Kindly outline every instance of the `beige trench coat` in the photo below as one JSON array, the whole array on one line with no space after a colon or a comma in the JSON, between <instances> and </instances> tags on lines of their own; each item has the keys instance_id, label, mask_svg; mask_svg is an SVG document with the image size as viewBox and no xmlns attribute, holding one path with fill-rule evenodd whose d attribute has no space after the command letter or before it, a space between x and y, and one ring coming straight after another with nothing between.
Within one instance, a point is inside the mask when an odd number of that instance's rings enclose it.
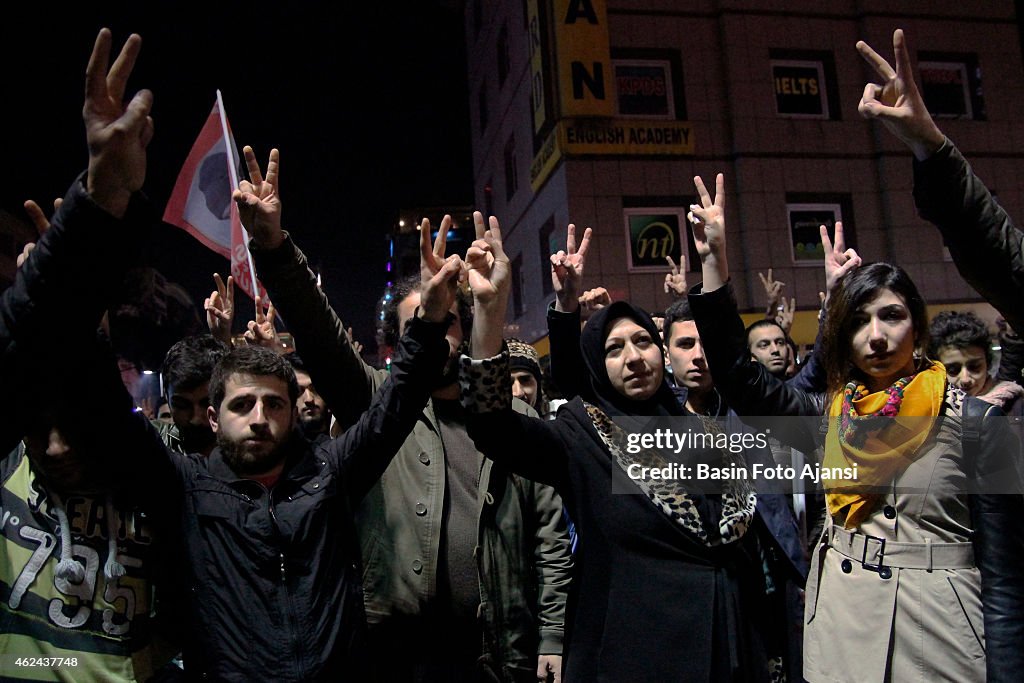
<instances>
[{"instance_id":1,"label":"beige trench coat","mask_svg":"<svg viewBox=\"0 0 1024 683\"><path fill-rule=\"evenodd\" d=\"M959 398L947 396L946 418L924 447L920 456L907 467L869 519L859 526L859 534L848 534L828 523L812 554L806 590L804 649L804 677L811 682L843 682L984 681L986 676L980 571L974 564L968 496L962 492L965 474L959 417ZM931 546L931 570L928 566L926 544ZM884 551L880 540L865 539L866 534L887 541ZM904 492L908 487L928 494Z\"/></svg>"}]
</instances>

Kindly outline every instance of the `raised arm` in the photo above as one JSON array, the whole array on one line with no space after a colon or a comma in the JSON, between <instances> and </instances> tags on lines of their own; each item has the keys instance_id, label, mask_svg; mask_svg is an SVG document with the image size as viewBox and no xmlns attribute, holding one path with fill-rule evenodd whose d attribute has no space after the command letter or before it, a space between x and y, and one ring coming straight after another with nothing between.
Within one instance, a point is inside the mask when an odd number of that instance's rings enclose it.
<instances>
[{"instance_id":1,"label":"raised arm","mask_svg":"<svg viewBox=\"0 0 1024 683\"><path fill-rule=\"evenodd\" d=\"M857 42L857 49L884 81L882 85L867 83L858 109L864 117L880 119L890 131L910 148L914 156L914 199L921 216L938 227L961 276L1015 327L1024 330L1024 305L1019 295L1024 288L1024 237L957 149L943 134L927 111L914 78L904 33L898 28L893 37L895 68L863 41Z\"/></svg>"},{"instance_id":2,"label":"raised arm","mask_svg":"<svg viewBox=\"0 0 1024 683\"><path fill-rule=\"evenodd\" d=\"M511 410L512 392L508 358L502 337L510 285L508 259L503 250L500 227L496 218L490 217L489 228L485 230L481 216L475 213L478 238L466 253L470 285L474 299L474 314L470 357L462 356L460 372L463 404L468 412L467 430L477 447L482 453L519 474L535 481L551 484L561 491L567 476L567 459L564 448L555 435L553 423L521 415Z\"/></svg>"},{"instance_id":3,"label":"raised arm","mask_svg":"<svg viewBox=\"0 0 1024 683\"><path fill-rule=\"evenodd\" d=\"M244 153L249 171L249 180L242 182L234 194L243 223L252 227L252 239L249 246L257 272L292 335L315 384L341 425L346 428L354 424L369 406L374 392L382 380L378 372L364 362L351 345L343 323L319 287L305 257L281 226L281 201L278 191L280 156L276 149L271 151L265 180L251 147L244 147Z\"/></svg>"},{"instance_id":4,"label":"raised arm","mask_svg":"<svg viewBox=\"0 0 1024 683\"><path fill-rule=\"evenodd\" d=\"M703 204L691 206L690 220L698 253L701 257L704 283L692 290L689 299L705 353L716 386L737 413L745 416L820 415L820 403L804 392L796 391L769 373L761 364L751 360L747 349L743 323L730 285L728 269L724 206L724 177L719 173L716 182L716 195L713 201L699 177L694 179ZM797 433L786 441L805 451L814 450L811 444Z\"/></svg>"},{"instance_id":5,"label":"raised arm","mask_svg":"<svg viewBox=\"0 0 1024 683\"><path fill-rule=\"evenodd\" d=\"M584 378L587 376L579 349L581 318L580 296L582 292L583 278L592 232L590 228L585 229L582 241L577 249L575 224L569 224L567 229L566 250L551 255L551 277L556 297L547 314L550 348L552 380L565 398L570 399L578 395L588 398L590 389Z\"/></svg>"},{"instance_id":6,"label":"raised arm","mask_svg":"<svg viewBox=\"0 0 1024 683\"><path fill-rule=\"evenodd\" d=\"M422 292L421 303L397 346L390 375L377 391L368 410L340 438L328 443L326 449L344 475L352 502L358 502L380 477L413 429L423 410L449 355L450 350L445 334L452 320L450 310L455 303L458 284L463 272L463 261L455 254L438 263L430 262L421 257ZM421 232L421 242L429 243L429 230Z\"/></svg>"},{"instance_id":7,"label":"raised arm","mask_svg":"<svg viewBox=\"0 0 1024 683\"><path fill-rule=\"evenodd\" d=\"M896 29L893 36L893 47L895 59L895 69L864 41L858 41L856 47L863 58L875 71L882 80L883 84L867 83L857 109L863 118L880 120L889 131L910 148L916 159L923 160L935 153L942 145L945 139L929 113L914 79L906 42L902 29Z\"/></svg>"}]
</instances>

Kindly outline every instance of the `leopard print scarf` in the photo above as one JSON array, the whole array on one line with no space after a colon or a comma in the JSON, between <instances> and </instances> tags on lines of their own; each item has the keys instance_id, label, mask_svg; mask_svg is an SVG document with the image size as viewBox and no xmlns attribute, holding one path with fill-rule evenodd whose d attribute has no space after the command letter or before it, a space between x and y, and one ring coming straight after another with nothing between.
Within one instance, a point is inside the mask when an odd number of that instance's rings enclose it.
<instances>
[{"instance_id":1,"label":"leopard print scarf","mask_svg":"<svg viewBox=\"0 0 1024 683\"><path fill-rule=\"evenodd\" d=\"M669 479L664 480L629 477L661 511L706 546L722 545L734 542L742 538L752 523L756 504L756 494L748 479L730 479L723 482L721 518L719 522L719 539L709 539L695 504L681 481ZM668 464L660 454L646 449L634 455L627 451L627 433L596 406L586 403L586 410L598 434L618 467L628 474L631 465L663 469ZM742 454L734 454L723 449L723 465L746 466ZM708 433L721 433L718 424L711 418L701 418Z\"/></svg>"}]
</instances>

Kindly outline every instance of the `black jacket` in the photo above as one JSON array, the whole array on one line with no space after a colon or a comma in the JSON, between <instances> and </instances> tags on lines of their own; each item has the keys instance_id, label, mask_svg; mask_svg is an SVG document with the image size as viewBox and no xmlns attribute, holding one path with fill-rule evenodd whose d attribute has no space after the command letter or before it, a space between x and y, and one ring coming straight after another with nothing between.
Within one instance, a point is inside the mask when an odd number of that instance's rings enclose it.
<instances>
[{"instance_id":1,"label":"black jacket","mask_svg":"<svg viewBox=\"0 0 1024 683\"><path fill-rule=\"evenodd\" d=\"M1024 329L1024 299L1019 295L1024 288L1024 237L954 145L947 139L939 150L924 162L914 161L914 199L921 216L938 227L954 261L962 277L1003 315L1019 335Z\"/></svg>"},{"instance_id":2,"label":"black jacket","mask_svg":"<svg viewBox=\"0 0 1024 683\"><path fill-rule=\"evenodd\" d=\"M168 537L182 539L176 570L186 591L185 668L190 677L243 681L264 680L287 681L330 680L360 673L360 647L365 631L359 548L351 511L385 469L420 414L449 350L443 336L448 324L413 321L393 360L391 379L383 385L362 417L337 440L312 443L293 432L284 472L272 490L234 474L217 448L207 459L197 455L181 456L167 450L149 423L135 420L134 437L145 454L134 456L145 465L133 467L139 492L144 492L152 514Z\"/></svg>"}]
</instances>

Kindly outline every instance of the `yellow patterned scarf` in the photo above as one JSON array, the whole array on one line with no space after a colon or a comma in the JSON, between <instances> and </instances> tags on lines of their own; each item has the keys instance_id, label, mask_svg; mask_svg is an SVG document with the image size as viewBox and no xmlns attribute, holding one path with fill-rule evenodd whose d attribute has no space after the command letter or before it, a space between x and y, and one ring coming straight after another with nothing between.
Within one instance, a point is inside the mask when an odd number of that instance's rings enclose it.
<instances>
[{"instance_id":1,"label":"yellow patterned scarf","mask_svg":"<svg viewBox=\"0 0 1024 683\"><path fill-rule=\"evenodd\" d=\"M930 435L934 420L922 418L938 416L944 399L947 372L941 363L933 362L930 366L914 375L901 379L885 390L871 393L862 385L852 382L834 398L829 412L830 426L826 439L823 468L857 466L858 477L855 482L836 479L825 480L827 506L834 518L841 521L845 512L844 528L857 528L871 513L881 494L858 491L859 487L886 487L918 456L920 448Z\"/></svg>"}]
</instances>

